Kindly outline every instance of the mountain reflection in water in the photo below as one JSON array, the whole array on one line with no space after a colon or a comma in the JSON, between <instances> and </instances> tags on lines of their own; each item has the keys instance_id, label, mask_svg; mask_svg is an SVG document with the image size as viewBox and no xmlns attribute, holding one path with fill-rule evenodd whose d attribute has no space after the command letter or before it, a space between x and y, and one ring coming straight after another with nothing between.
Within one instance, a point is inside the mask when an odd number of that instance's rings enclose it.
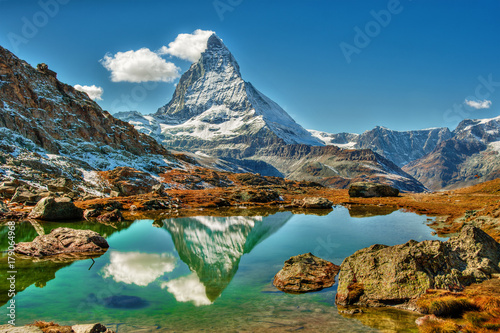
<instances>
[{"instance_id":1,"label":"mountain reflection in water","mask_svg":"<svg viewBox=\"0 0 500 333\"><path fill-rule=\"evenodd\" d=\"M197 305L203 305L210 304L218 298L231 281L238 269L239 261L243 254L250 253L255 246L278 230L294 215L290 212L282 212L271 216L263 217L259 216L251 217L246 216L224 217L199 217L168 219L163 220L164 226L171 235L176 249L182 261L186 263L193 273L187 277L183 277L164 283L163 286L176 297L177 301L185 302L192 301Z\"/></svg>"}]
</instances>

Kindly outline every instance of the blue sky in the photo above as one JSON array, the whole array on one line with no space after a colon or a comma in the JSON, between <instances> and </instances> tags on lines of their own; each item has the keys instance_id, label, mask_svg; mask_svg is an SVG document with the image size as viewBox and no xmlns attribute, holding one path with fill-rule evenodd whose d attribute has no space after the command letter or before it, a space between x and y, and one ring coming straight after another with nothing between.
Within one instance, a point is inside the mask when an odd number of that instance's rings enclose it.
<instances>
[{"instance_id":1,"label":"blue sky","mask_svg":"<svg viewBox=\"0 0 500 333\"><path fill-rule=\"evenodd\" d=\"M190 34L198 29L215 31L237 59L244 79L282 106L295 120L306 128L334 132L362 132L378 125L400 130L445 126L453 129L461 119L494 117L500 114L500 1L409 1L330 1L208 0L204 1L60 0L0 0L0 44L33 65L44 62L57 72L60 80L72 85L98 86L103 89L102 100L97 102L110 113L134 109L146 114L154 112L171 99L177 79L171 82L112 82L110 72L101 61L107 53L111 58L119 52L136 51L144 47L155 53L176 39L179 34ZM160 54L164 62L175 64L180 74L188 69L192 62L167 54Z\"/></svg>"}]
</instances>

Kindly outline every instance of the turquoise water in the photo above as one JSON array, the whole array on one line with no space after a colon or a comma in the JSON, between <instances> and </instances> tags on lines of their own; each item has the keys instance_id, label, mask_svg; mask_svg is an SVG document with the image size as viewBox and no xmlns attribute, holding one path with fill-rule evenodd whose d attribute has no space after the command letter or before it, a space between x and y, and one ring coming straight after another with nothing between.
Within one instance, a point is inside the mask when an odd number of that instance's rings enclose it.
<instances>
[{"instance_id":1,"label":"turquoise water","mask_svg":"<svg viewBox=\"0 0 500 333\"><path fill-rule=\"evenodd\" d=\"M407 312L387 310L352 316L340 316L334 303L336 286L314 293L291 295L277 291L271 284L272 279L289 257L308 252L340 265L343 259L358 250L376 243L391 245L403 243L409 240L438 239L432 235L425 216L397 211L387 215L358 218L351 217L347 208L337 207L326 216L306 215L281 212L266 216L198 217L136 221L107 226L102 224L82 222L77 227L95 230L106 236L111 248L98 258L75 261L17 260L16 303L17 324L27 324L39 319L64 323L82 323L101 322L120 332L205 331L281 331L293 330L345 332L368 332L380 330L390 332L415 331L415 315ZM18 241L30 241L37 235L30 223L21 223L16 230ZM8 302L6 283L0 282L1 304ZM44 223L45 233L58 226L70 226L76 228L76 224ZM2 256L2 267L6 267L6 253ZM2 251L7 247L2 236ZM0 233L6 233L6 228L2 227ZM7 322L3 315L0 323ZM1 311L8 312L4 304Z\"/></svg>"}]
</instances>

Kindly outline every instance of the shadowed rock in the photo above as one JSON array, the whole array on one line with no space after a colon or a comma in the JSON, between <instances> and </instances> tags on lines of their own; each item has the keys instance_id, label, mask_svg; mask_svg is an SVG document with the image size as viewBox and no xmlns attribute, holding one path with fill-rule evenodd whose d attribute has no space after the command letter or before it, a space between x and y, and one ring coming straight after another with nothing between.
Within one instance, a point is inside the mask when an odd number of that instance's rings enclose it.
<instances>
[{"instance_id":1,"label":"shadowed rock","mask_svg":"<svg viewBox=\"0 0 500 333\"><path fill-rule=\"evenodd\" d=\"M75 206L71 199L67 198L60 198L46 197L38 202L31 212L29 216L30 218L46 220L52 221L61 220L77 220L83 218L83 210Z\"/></svg>"},{"instance_id":2,"label":"shadowed rock","mask_svg":"<svg viewBox=\"0 0 500 333\"><path fill-rule=\"evenodd\" d=\"M373 183L365 182L357 182L359 183L354 183L350 185L349 190L349 197L362 197L366 198L373 197L394 197L399 195L399 190L388 185L382 184Z\"/></svg>"},{"instance_id":3,"label":"shadowed rock","mask_svg":"<svg viewBox=\"0 0 500 333\"><path fill-rule=\"evenodd\" d=\"M335 276L338 274L340 267L330 262L317 257L309 253L291 257L289 260L285 261L283 269L278 272L274 278L273 285L280 290L289 293L302 293L316 291L330 287L335 283Z\"/></svg>"}]
</instances>

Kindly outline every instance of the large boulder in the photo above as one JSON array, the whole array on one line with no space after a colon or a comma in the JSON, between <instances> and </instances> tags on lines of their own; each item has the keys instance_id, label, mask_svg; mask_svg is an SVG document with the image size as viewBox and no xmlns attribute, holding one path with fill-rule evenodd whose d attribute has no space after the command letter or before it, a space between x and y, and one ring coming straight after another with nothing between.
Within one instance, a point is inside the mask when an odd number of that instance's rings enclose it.
<instances>
[{"instance_id":1,"label":"large boulder","mask_svg":"<svg viewBox=\"0 0 500 333\"><path fill-rule=\"evenodd\" d=\"M75 206L71 199L65 197L61 198L47 197L39 201L28 216L31 218L51 221L64 220L77 220L83 218L83 210Z\"/></svg>"},{"instance_id":2,"label":"large boulder","mask_svg":"<svg viewBox=\"0 0 500 333\"><path fill-rule=\"evenodd\" d=\"M330 262L317 257L310 253L306 253L292 257L285 262L283 268L274 276L273 285L280 290L289 293L302 293L316 291L330 287L335 283L335 276L338 274L340 267Z\"/></svg>"},{"instance_id":3,"label":"large boulder","mask_svg":"<svg viewBox=\"0 0 500 333\"><path fill-rule=\"evenodd\" d=\"M282 199L279 193L273 189L267 188L262 188L260 189L251 189L240 191L234 194L232 198L234 200L241 202L263 203L267 203L275 201L281 201Z\"/></svg>"},{"instance_id":4,"label":"large boulder","mask_svg":"<svg viewBox=\"0 0 500 333\"><path fill-rule=\"evenodd\" d=\"M375 197L395 197L399 195L399 190L388 185L375 183L363 182L358 182L350 185L348 192L350 197L360 197L364 198Z\"/></svg>"},{"instance_id":5,"label":"large boulder","mask_svg":"<svg viewBox=\"0 0 500 333\"><path fill-rule=\"evenodd\" d=\"M293 206L302 208L311 209L328 209L332 207L333 206L333 202L325 198L319 197L306 197L301 200L299 199L294 199L292 203Z\"/></svg>"},{"instance_id":6,"label":"large boulder","mask_svg":"<svg viewBox=\"0 0 500 333\"><path fill-rule=\"evenodd\" d=\"M376 244L358 251L344 260L341 266L336 302L341 305L356 304L370 306L390 305L401 304L421 296L428 289L433 288L437 289L462 290L465 286L491 278L491 274L500 273L500 244L482 230L471 225L465 225L459 235L443 242L437 240L418 242L411 240L403 245L388 246Z\"/></svg>"},{"instance_id":7,"label":"large boulder","mask_svg":"<svg viewBox=\"0 0 500 333\"><path fill-rule=\"evenodd\" d=\"M30 256L47 256L71 253L88 253L92 252L93 253L106 251L109 246L105 238L100 235L96 232L89 230L77 230L69 228L56 228L49 233L49 234L38 236L31 242L23 242L16 244L14 252Z\"/></svg>"}]
</instances>

